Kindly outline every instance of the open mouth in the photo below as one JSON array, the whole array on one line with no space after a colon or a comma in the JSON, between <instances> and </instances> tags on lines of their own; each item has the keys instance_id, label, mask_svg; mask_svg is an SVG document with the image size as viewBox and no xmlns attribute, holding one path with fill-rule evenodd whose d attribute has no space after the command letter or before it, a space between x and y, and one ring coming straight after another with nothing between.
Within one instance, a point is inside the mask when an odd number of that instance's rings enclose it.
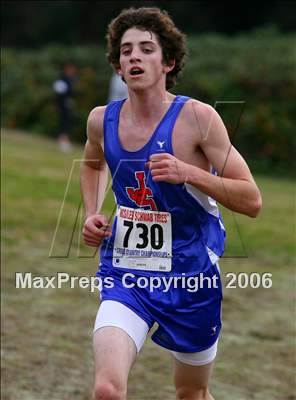
<instances>
[{"instance_id":1,"label":"open mouth","mask_svg":"<svg viewBox=\"0 0 296 400\"><path fill-rule=\"evenodd\" d=\"M145 72L140 68L137 67L133 68L130 70L130 75L135 76L141 75Z\"/></svg>"}]
</instances>

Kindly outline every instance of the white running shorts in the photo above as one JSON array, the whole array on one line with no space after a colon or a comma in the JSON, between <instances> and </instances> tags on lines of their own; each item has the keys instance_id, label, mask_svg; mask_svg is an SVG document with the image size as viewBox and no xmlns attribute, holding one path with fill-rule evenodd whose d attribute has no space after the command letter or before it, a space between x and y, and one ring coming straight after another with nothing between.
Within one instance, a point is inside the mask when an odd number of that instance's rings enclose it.
<instances>
[{"instance_id":1,"label":"white running shorts","mask_svg":"<svg viewBox=\"0 0 296 400\"><path fill-rule=\"evenodd\" d=\"M148 324L133 311L119 302L111 300L106 300L101 303L98 311L94 327L94 333L99 329L103 327L111 326L120 328L124 331L131 337L135 344L138 352L140 351L145 341L149 328ZM209 348L200 352L190 353L182 353L169 350L172 355L179 361L185 364L196 366L201 366L212 362L216 358L218 340Z\"/></svg>"}]
</instances>

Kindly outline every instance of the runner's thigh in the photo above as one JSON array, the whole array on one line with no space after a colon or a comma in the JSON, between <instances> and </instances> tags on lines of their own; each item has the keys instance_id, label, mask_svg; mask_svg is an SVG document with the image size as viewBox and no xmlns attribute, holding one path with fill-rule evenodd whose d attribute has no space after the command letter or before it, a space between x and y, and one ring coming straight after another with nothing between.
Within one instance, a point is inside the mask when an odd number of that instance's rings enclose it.
<instances>
[{"instance_id":1,"label":"runner's thigh","mask_svg":"<svg viewBox=\"0 0 296 400\"><path fill-rule=\"evenodd\" d=\"M136 357L136 347L134 342L127 333L118 327L106 326L95 331L93 340L95 364L95 380L104 379L112 382L117 386L126 386L128 375Z\"/></svg>"}]
</instances>

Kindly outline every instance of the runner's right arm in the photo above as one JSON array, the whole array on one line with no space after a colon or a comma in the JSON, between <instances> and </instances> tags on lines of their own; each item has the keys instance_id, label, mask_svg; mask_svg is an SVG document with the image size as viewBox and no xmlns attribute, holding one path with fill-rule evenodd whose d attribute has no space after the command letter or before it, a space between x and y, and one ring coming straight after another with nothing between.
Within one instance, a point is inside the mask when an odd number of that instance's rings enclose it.
<instances>
[{"instance_id":1,"label":"runner's right arm","mask_svg":"<svg viewBox=\"0 0 296 400\"><path fill-rule=\"evenodd\" d=\"M100 245L103 239L111 234L107 218L99 213L103 202L108 179L108 170L103 151L103 123L105 107L97 107L90 112L87 123L87 141L85 147L83 160L80 173L80 180L81 190L85 211L85 221L83 229L83 235L84 241L87 245L96 247Z\"/></svg>"}]
</instances>

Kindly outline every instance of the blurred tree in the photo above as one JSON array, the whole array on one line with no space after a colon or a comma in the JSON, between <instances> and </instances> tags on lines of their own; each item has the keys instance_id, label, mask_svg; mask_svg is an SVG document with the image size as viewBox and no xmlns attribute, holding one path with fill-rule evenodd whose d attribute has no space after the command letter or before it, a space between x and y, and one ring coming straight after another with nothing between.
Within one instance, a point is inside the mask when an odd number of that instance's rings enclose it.
<instances>
[{"instance_id":1,"label":"blurred tree","mask_svg":"<svg viewBox=\"0 0 296 400\"><path fill-rule=\"evenodd\" d=\"M251 167L260 172L292 174L295 170L292 165L294 158L290 155L296 145L295 122L296 77L295 72L295 44L296 34L280 33L275 29L260 29L244 34L231 37L222 34L206 34L188 35L188 40L190 56L183 74L173 92L185 94L216 106L224 121L230 136L243 155L251 162ZM76 83L75 110L73 125L73 140L85 142L85 126L88 113L95 106L105 104L107 100L111 70L105 56L105 46L91 45L75 46L65 45L63 46L47 46L41 49L2 49L1 68L2 83L1 88L1 118L2 126L54 135L57 128L57 116L53 106L52 82L57 77L59 64L71 59L79 68L79 78ZM240 119L243 104L244 112ZM236 130L239 125L239 135Z\"/></svg>"},{"instance_id":2,"label":"blurred tree","mask_svg":"<svg viewBox=\"0 0 296 400\"><path fill-rule=\"evenodd\" d=\"M156 6L166 9L174 19L177 25L187 33L206 32L213 31L231 34L249 30L261 25L275 25L281 32L296 30L296 1L262 1L256 3L256 9L248 2L235 3L231 2L183 1L72 1L68 0L46 1L9 1L3 0L1 4L1 28L2 46L9 47L38 47L53 43L67 44L100 43L104 41L107 25L123 8L145 6Z\"/></svg>"}]
</instances>

